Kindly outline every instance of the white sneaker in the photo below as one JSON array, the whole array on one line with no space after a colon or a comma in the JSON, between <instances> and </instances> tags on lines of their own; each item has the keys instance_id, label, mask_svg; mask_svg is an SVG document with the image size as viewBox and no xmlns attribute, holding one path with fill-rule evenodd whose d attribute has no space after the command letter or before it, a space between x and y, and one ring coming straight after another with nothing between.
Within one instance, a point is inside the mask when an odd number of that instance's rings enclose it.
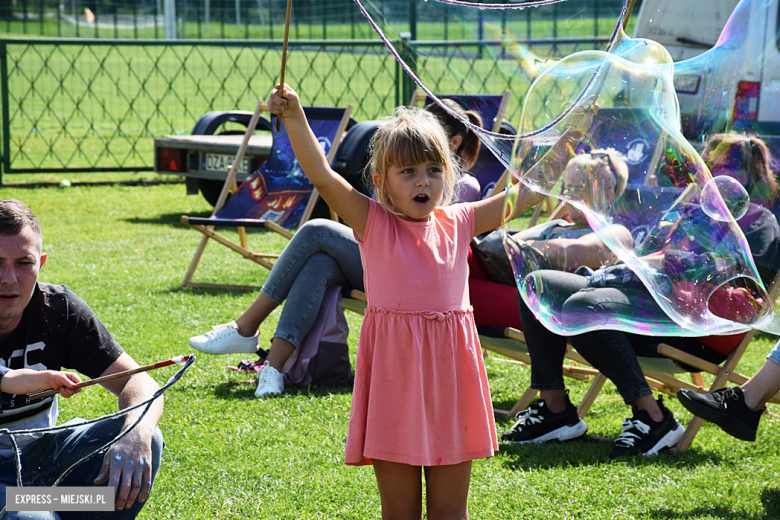
<instances>
[{"instance_id":1,"label":"white sneaker","mask_svg":"<svg viewBox=\"0 0 780 520\"><path fill-rule=\"evenodd\" d=\"M189 344L194 348L202 352L216 355L242 353L255 353L258 349L258 340L259 334L257 331L252 337L244 337L239 334L237 325L234 321L227 324L214 326L212 331L202 335L189 338Z\"/></svg>"},{"instance_id":2,"label":"white sneaker","mask_svg":"<svg viewBox=\"0 0 780 520\"><path fill-rule=\"evenodd\" d=\"M263 366L258 375L257 387L255 393L255 397L262 398L271 395L281 394L284 389L283 375L266 361Z\"/></svg>"}]
</instances>

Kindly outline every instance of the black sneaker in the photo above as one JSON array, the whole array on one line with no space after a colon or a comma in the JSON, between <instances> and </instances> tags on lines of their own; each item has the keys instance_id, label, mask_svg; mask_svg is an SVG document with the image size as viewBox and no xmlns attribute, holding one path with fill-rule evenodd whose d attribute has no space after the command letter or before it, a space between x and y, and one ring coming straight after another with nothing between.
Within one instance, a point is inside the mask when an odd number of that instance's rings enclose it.
<instances>
[{"instance_id":1,"label":"black sneaker","mask_svg":"<svg viewBox=\"0 0 780 520\"><path fill-rule=\"evenodd\" d=\"M701 394L688 389L680 389L677 393L677 397L685 408L698 417L714 423L730 435L738 439L751 442L755 441L760 418L766 407L754 411L746 405L743 392L740 387L717 389L710 393Z\"/></svg>"},{"instance_id":2,"label":"black sneaker","mask_svg":"<svg viewBox=\"0 0 780 520\"><path fill-rule=\"evenodd\" d=\"M663 404L663 400L660 396L657 401L663 413L663 420L659 422L653 421L646 410L635 410L632 418L625 420L622 426L622 432L615 441L614 445L609 454L609 458L614 458L641 454L646 456L657 455L661 450L675 446L684 433L684 429L674 418L672 414Z\"/></svg>"},{"instance_id":3,"label":"black sneaker","mask_svg":"<svg viewBox=\"0 0 780 520\"><path fill-rule=\"evenodd\" d=\"M516 415L517 421L510 430L501 435L502 440L514 443L521 444L533 442L542 443L553 440L565 441L583 436L588 430L587 424L577 415L577 410L567 398L566 409L560 413L553 413L545 406L545 402L541 400Z\"/></svg>"}]
</instances>

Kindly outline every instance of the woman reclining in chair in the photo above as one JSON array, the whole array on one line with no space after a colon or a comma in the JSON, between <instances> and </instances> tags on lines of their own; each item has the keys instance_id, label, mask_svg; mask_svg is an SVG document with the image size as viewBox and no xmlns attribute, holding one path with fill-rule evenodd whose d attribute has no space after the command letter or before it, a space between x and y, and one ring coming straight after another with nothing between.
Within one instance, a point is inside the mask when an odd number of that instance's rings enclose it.
<instances>
[{"instance_id":1,"label":"woman reclining in chair","mask_svg":"<svg viewBox=\"0 0 780 520\"><path fill-rule=\"evenodd\" d=\"M325 293L330 287L339 285L363 291L363 271L358 245L350 228L330 220L316 219L307 223L299 229L281 255L264 284L261 293L249 308L233 322L215 326L212 331L190 338L189 343L195 349L210 354L255 353L258 349L258 328L276 307L286 300L271 342L271 348L263 369L259 373L258 385L255 394L258 398L281 393L284 387L281 371L284 364L310 330L316 318ZM464 171L473 166L479 154L480 142L477 135L435 103L424 107L438 118L448 135L451 148L463 162ZM466 111L453 100L443 100L449 108L479 127L483 125L477 112ZM461 197L470 197L475 191L472 185L475 179L465 174L463 180L459 182Z\"/></svg>"},{"instance_id":2,"label":"woman reclining in chair","mask_svg":"<svg viewBox=\"0 0 780 520\"><path fill-rule=\"evenodd\" d=\"M660 398L654 399L637 360L635 350L647 344L665 343L715 363L721 363L727 355L707 347L716 347L713 338L652 337L611 330L599 330L566 338L547 331L520 299L519 304L522 324L532 362L532 388L540 389L540 401L518 415L518 422L502 438L512 442L543 442L554 439L566 440L582 436L588 429L569 400L564 386L561 366L565 355L567 339L591 365L613 381L624 400L633 410L633 417L624 421L623 430L610 453L610 457L628 456L638 454L652 455L661 450L675 445L684 432ZM540 271L534 274L547 290L570 294L563 304L561 313L611 312L630 308L661 323L670 321L643 285L601 287L589 282L589 278L577 274L552 271ZM773 198L777 190L769 168L768 154L752 151L751 139L743 136L721 136L712 136L703 156L714 175L730 175L743 183L751 197L759 196L757 186L771 186L764 195ZM780 248L780 229L774 216L763 207L752 203L747 213L738 223L745 234L759 272L767 283L777 271ZM732 318L739 309L735 303L748 297L743 290L737 289L721 300L721 309L715 309L711 299L710 310L717 315ZM682 264L691 258L662 258L662 260ZM680 298L691 297L682 286L678 292ZM739 160L724 161L728 157Z\"/></svg>"}]
</instances>

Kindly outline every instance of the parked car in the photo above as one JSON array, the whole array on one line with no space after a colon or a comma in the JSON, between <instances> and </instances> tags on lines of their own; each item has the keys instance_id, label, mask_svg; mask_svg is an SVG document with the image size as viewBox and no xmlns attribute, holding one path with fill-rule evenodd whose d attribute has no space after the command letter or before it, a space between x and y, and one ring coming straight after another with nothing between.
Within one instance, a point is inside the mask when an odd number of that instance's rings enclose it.
<instances>
[{"instance_id":1,"label":"parked car","mask_svg":"<svg viewBox=\"0 0 780 520\"><path fill-rule=\"evenodd\" d=\"M679 100L683 133L694 144L701 143L708 135L729 130L748 131L765 137L775 149L775 155L780 157L780 81L780 0L659 0L644 0L637 17L634 36L651 39L664 45L675 61L674 86Z\"/></svg>"},{"instance_id":2,"label":"parked car","mask_svg":"<svg viewBox=\"0 0 780 520\"><path fill-rule=\"evenodd\" d=\"M198 119L189 135L166 136L154 139L156 173L184 176L188 195L200 193L212 205L216 204L227 176L227 167L233 162L253 113L245 111L213 111L205 114ZM367 148L374 131L378 128L379 122L373 121L358 123L351 118L339 148L333 169L341 174L356 188L367 193L361 174L367 159ZM251 137L241 165L236 175L236 180L239 184L266 160L272 147L271 124L267 118L261 116Z\"/></svg>"}]
</instances>

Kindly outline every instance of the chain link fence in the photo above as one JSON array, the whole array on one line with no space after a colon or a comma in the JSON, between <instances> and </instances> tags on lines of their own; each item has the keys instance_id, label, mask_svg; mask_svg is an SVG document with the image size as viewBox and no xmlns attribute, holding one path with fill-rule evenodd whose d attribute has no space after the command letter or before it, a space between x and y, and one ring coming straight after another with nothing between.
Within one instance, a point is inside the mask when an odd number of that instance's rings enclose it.
<instances>
[{"instance_id":1,"label":"chain link fence","mask_svg":"<svg viewBox=\"0 0 780 520\"><path fill-rule=\"evenodd\" d=\"M0 5L0 29L8 35L79 38L182 39L273 39L282 37L286 10L286 0L1 0ZM513 30L525 39L555 38L559 31L575 22L581 25L581 36L607 36L615 21L602 13L618 9L624 0L592 0L585 2L573 0L554 5L548 10L527 9L523 18ZM291 39L369 39L375 36L352 0L294 0ZM413 40L454 40L470 38L469 33L477 31L476 27L466 27L458 18L457 9L418 0L382 0L388 11L404 13L405 19L393 23L398 31L409 31ZM542 27L532 23L532 16L536 21L549 16L549 23ZM636 10L643 0L637 0Z\"/></svg>"},{"instance_id":2,"label":"chain link fence","mask_svg":"<svg viewBox=\"0 0 780 520\"><path fill-rule=\"evenodd\" d=\"M94 171L150 171L153 167L153 138L173 134L187 134L201 115L212 110L252 110L279 77L282 44L278 41L214 41L190 42L47 39L0 39L0 110L2 118L0 155L3 173L83 172ZM352 103L356 120L370 120L389 115L396 106L409 102L414 86L383 44L375 40L291 41L287 65L287 81L296 86L306 105L343 106ZM465 72L457 84L445 75L430 79L429 85L435 92L456 93L475 91L490 93L512 92L507 118L516 121L531 78L504 73L501 53L492 53L485 42L406 42L418 68L452 67ZM606 39L592 38L579 41L539 41L561 56L576 50L603 47Z\"/></svg>"}]
</instances>

